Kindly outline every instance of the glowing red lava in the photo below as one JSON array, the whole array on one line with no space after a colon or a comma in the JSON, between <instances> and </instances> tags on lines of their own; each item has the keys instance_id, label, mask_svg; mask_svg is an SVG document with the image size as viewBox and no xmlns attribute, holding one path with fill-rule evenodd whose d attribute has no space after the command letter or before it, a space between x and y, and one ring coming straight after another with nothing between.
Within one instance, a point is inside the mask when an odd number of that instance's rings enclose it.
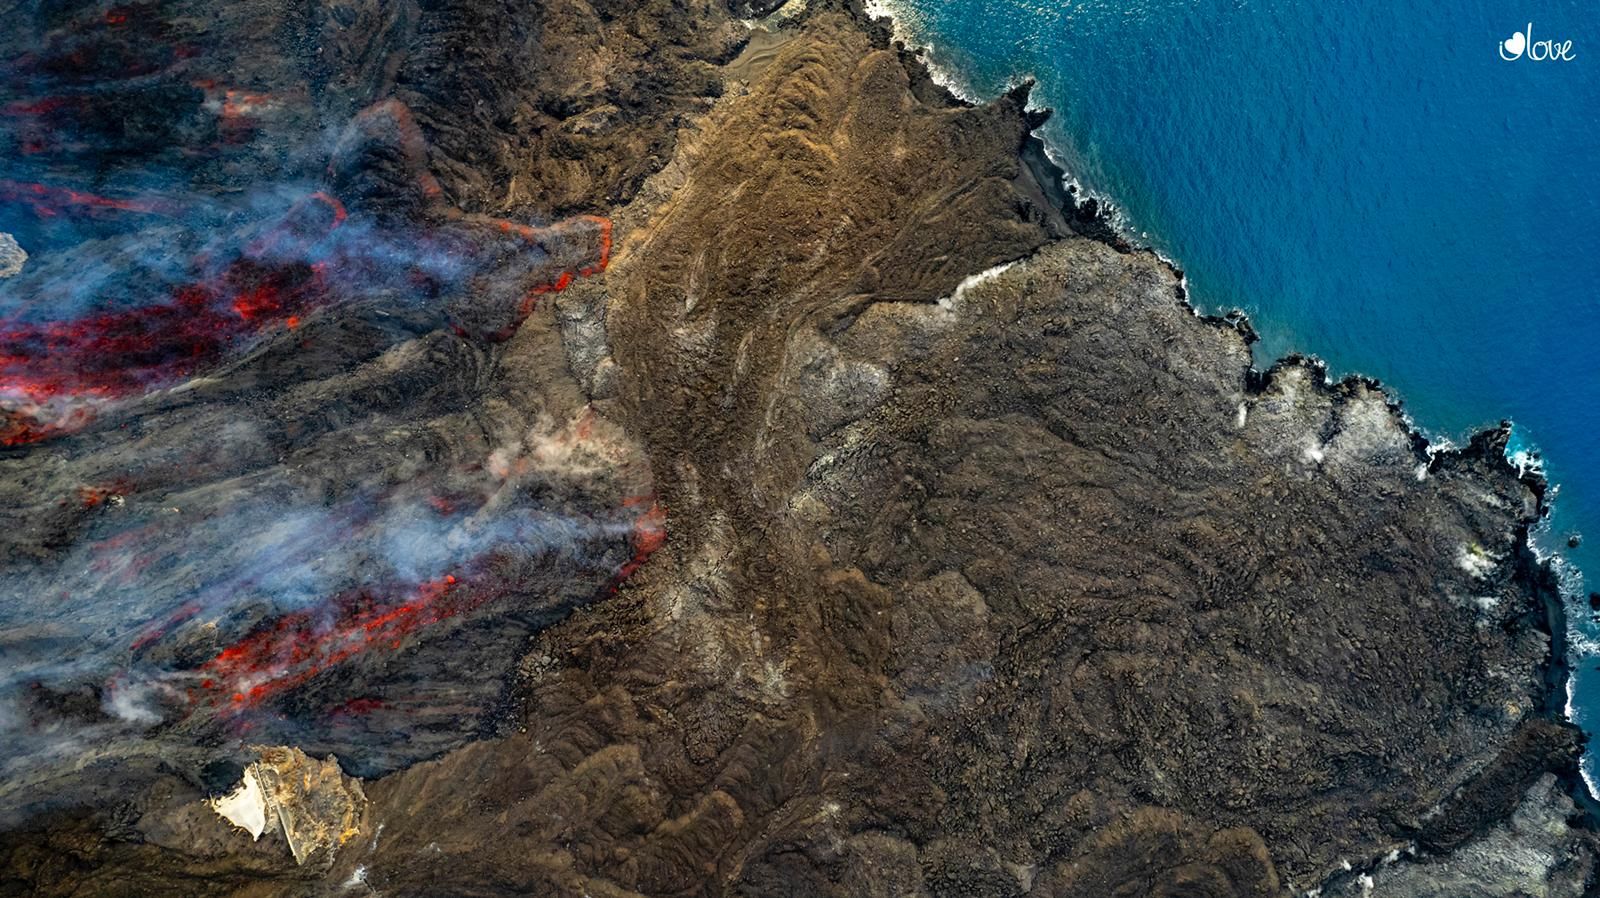
<instances>
[{"instance_id":1,"label":"glowing red lava","mask_svg":"<svg viewBox=\"0 0 1600 898\"><path fill-rule=\"evenodd\" d=\"M190 261L196 280L175 287L151 285L149 300L137 299L75 319L42 321L21 312L0 323L0 446L32 443L83 428L111 403L177 384L214 366L267 331L299 328L309 313L396 281L422 299L442 295L464 298L463 304L449 306L450 323L464 336L493 343L511 337L544 296L607 270L612 254L612 222L600 216L576 216L543 228L461 211L445 203L441 186L428 168L426 142L408 107L396 99L369 106L353 119L328 168L328 183L366 216L358 237L322 242L350 216L340 197L320 191L300 202L279 223L241 249L237 259L219 266L203 256ZM158 215L181 219L185 211L171 199L103 196L66 187L0 180L0 202L27 207L39 218L71 221L108 215ZM274 95L241 90L203 79L189 83L224 120L244 124L284 102ZM13 103L5 111L20 116L87 114L70 95ZM113 26L139 21L139 7L117 7ZM44 295L32 306L43 307L54 300ZM402 178L373 176L385 170ZM500 285L514 285L509 298Z\"/></svg>"},{"instance_id":2,"label":"glowing red lava","mask_svg":"<svg viewBox=\"0 0 1600 898\"><path fill-rule=\"evenodd\" d=\"M178 286L164 301L75 319L40 323L0 322L0 445L26 445L83 428L106 403L177 384L222 362L229 352L271 328L297 329L308 313L339 302L368 279L393 274L367 271L361 258L338 255L312 263L311 247L345 223L349 214L339 199L320 191L294 207L283 220L247 245L240 257L209 280ZM539 296L567 289L576 279L604 272L611 259L611 221L598 216L579 216L542 229L498 219L460 218L440 223L441 232L466 236L488 272L505 251L494 244L510 234L514 253L536 251L555 264L571 258L551 276L536 263L529 274L549 278L530 287L515 316L478 337L492 341L507 339L533 310ZM11 188L51 209L67 206L147 212L163 211L158 205L96 197L74 191L0 182L0 192ZM429 231L412 238L418 246L429 247Z\"/></svg>"},{"instance_id":3,"label":"glowing red lava","mask_svg":"<svg viewBox=\"0 0 1600 898\"><path fill-rule=\"evenodd\" d=\"M613 223L605 217L585 215L567 221L572 222L586 222L598 227L598 251L593 262L574 271L562 270L554 281L536 285L530 288L522 303L519 322L533 312L540 297L567 289L577 277L591 277L605 271L609 267L611 257ZM501 228L531 241L540 241L545 238L541 230L501 220Z\"/></svg>"},{"instance_id":4,"label":"glowing red lava","mask_svg":"<svg viewBox=\"0 0 1600 898\"><path fill-rule=\"evenodd\" d=\"M631 497L624 502L625 507L645 506L635 519L630 537L630 542L635 554L619 570L613 582L613 589L634 573L664 544L666 537L666 513L654 496Z\"/></svg>"},{"instance_id":5,"label":"glowing red lava","mask_svg":"<svg viewBox=\"0 0 1600 898\"><path fill-rule=\"evenodd\" d=\"M308 610L287 614L224 649L199 668L199 691L190 694L195 704L233 711L256 706L370 650L398 650L409 636L426 627L467 614L515 592L514 586L492 573L493 551L466 562L459 575L448 575L404 590L398 599L384 596L385 588L363 588L339 594ZM607 590L613 591L643 564L665 539L665 513L652 496L625 499L624 507L638 508L629 537L633 555L616 573ZM185 608L170 620L149 628L134 648L141 648L162 635L191 613Z\"/></svg>"},{"instance_id":6,"label":"glowing red lava","mask_svg":"<svg viewBox=\"0 0 1600 898\"><path fill-rule=\"evenodd\" d=\"M336 596L317 608L281 616L273 624L228 647L200 668L202 694L195 700L233 707L251 706L291 688L371 648L398 648L404 638L424 626L465 614L504 594L504 587L478 576L468 585L449 575L411 588L398 602L384 600L375 590L361 589Z\"/></svg>"},{"instance_id":7,"label":"glowing red lava","mask_svg":"<svg viewBox=\"0 0 1600 898\"><path fill-rule=\"evenodd\" d=\"M89 216L106 213L134 213L171 216L179 212L174 204L158 200L134 199L101 196L66 188L37 183L27 183L0 179L0 203L29 206L37 216L48 218L63 215Z\"/></svg>"},{"instance_id":8,"label":"glowing red lava","mask_svg":"<svg viewBox=\"0 0 1600 898\"><path fill-rule=\"evenodd\" d=\"M111 484L99 486L79 486L77 493L80 504L83 509L91 509L99 506L109 500L116 501L133 490L126 480L120 479Z\"/></svg>"},{"instance_id":9,"label":"glowing red lava","mask_svg":"<svg viewBox=\"0 0 1600 898\"><path fill-rule=\"evenodd\" d=\"M316 307L325 292L318 272L304 263L271 268L247 259L231 264L215 283L181 286L165 303L130 310L107 312L76 320L0 325L0 403L10 414L0 421L0 444L16 446L80 427L93 417L95 403L137 394L186 379L221 360L230 345L271 325Z\"/></svg>"},{"instance_id":10,"label":"glowing red lava","mask_svg":"<svg viewBox=\"0 0 1600 898\"><path fill-rule=\"evenodd\" d=\"M386 707L386 703L379 699L368 697L360 697L349 700L329 709L326 713L333 719L353 717L369 714L382 709Z\"/></svg>"},{"instance_id":11,"label":"glowing red lava","mask_svg":"<svg viewBox=\"0 0 1600 898\"><path fill-rule=\"evenodd\" d=\"M101 404L178 383L221 361L231 348L272 326L298 324L300 316L327 303L329 293L319 266L300 260L312 245L343 223L347 213L336 199L318 192L300 204L211 280L181 285L161 302L58 321L0 323L0 445L22 445L76 430L90 422ZM84 195L62 190L69 199L83 200Z\"/></svg>"},{"instance_id":12,"label":"glowing red lava","mask_svg":"<svg viewBox=\"0 0 1600 898\"><path fill-rule=\"evenodd\" d=\"M154 644L164 637L179 625L191 618L202 610L202 606L197 602L189 602L165 619L148 626L142 634L132 643L131 648L135 652Z\"/></svg>"}]
</instances>

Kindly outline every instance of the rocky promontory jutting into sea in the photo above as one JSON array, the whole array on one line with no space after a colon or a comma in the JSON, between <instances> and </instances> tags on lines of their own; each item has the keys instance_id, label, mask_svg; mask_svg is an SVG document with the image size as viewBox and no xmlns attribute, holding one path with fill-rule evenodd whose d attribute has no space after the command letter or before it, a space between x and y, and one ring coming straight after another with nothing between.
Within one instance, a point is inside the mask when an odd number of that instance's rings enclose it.
<instances>
[{"instance_id":1,"label":"rocky promontory jutting into sea","mask_svg":"<svg viewBox=\"0 0 1600 898\"><path fill-rule=\"evenodd\" d=\"M1432 452L1375 382L1328 382L1316 361L1252 359L1248 323L1196 315L1169 265L1120 239L1044 162L1024 87L979 106L955 101L861 9L833 0L310 2L33 3L6 13L4 228L26 255L0 284L0 659L0 895L767 896L1578 896L1593 893L1600 840L1577 765L1583 736L1566 721L1563 606L1527 535L1543 513L1544 482L1506 463L1504 429Z\"/></svg>"}]
</instances>

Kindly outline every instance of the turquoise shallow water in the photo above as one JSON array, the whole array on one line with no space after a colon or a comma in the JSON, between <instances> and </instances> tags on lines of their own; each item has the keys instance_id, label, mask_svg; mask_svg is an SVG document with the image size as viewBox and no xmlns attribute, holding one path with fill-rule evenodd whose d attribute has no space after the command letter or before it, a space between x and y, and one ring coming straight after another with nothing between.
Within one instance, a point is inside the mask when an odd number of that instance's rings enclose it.
<instances>
[{"instance_id":1,"label":"turquoise shallow water","mask_svg":"<svg viewBox=\"0 0 1600 898\"><path fill-rule=\"evenodd\" d=\"M930 46L932 59L962 90L978 97L993 96L1024 75L1039 80L1035 101L1057 111L1044 133L1054 155L1085 188L1114 201L1126 228L1181 263L1197 303L1211 310L1244 308L1264 337L1257 363L1296 349L1323 357L1336 374L1360 372L1391 384L1425 433L1462 443L1471 431L1510 417L1520 445L1539 450L1558 489L1553 525L1541 539L1600 587L1600 274L1600 7L1577 0L1362 4L1228 0L886 0L909 42ZM1600 661L1577 657L1573 717L1592 732L1600 728ZM1526 39L1572 41L1569 61L1505 60L1501 43L1516 32ZM1598 632L1586 606L1573 605L1580 645ZM1565 546L1573 531L1588 537L1576 551Z\"/></svg>"}]
</instances>

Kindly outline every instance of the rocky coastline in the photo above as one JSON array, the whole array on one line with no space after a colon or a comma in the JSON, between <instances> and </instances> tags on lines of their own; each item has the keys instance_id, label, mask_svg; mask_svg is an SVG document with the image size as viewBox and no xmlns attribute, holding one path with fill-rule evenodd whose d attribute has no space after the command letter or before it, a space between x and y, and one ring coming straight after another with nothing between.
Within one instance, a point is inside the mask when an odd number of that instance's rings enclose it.
<instances>
[{"instance_id":1,"label":"rocky coastline","mask_svg":"<svg viewBox=\"0 0 1600 898\"><path fill-rule=\"evenodd\" d=\"M1548 656L1541 666L1546 686L1540 705L1541 712L1554 722L1565 722L1570 667L1568 651L1568 601L1555 572L1534 547L1531 528L1550 513L1545 500L1550 485L1539 470L1517 470L1504 450L1512 432L1508 420L1495 429L1473 435L1466 447L1435 449L1421 430L1408 422L1407 429L1420 465L1431 466L1439 453L1469 454L1485 464L1501 464L1519 477L1539 501L1533 519L1520 525L1513 575L1534 595L1543 618L1542 628L1552 641ZM1028 110L1029 133L1018 153L1031 176L1033 196L1045 206L1059 211L1062 224L1083 237L1099 241L1121 252L1143 251L1122 232L1094 198L1079 200L1069 173L1054 162L1037 132L1050 117L1050 110ZM1155 254L1179 282L1176 297L1198 317L1213 325L1239 330L1250 345L1258 340L1247 316L1239 310L1219 316L1196 307L1182 285L1184 272L1169 260ZM1600 804L1573 763L1556 772L1562 789L1584 813L1588 826L1600 826ZM1325 376L1324 383L1331 396L1344 395L1356 388L1387 395L1395 412L1404 416L1401 404L1379 379L1351 374L1337 383ZM1293 356L1275 361L1266 371L1251 370L1252 389L1258 394L1265 392L1275 370L1302 364L1325 368L1318 358ZM1034 84L1027 79L1013 88L1010 99L1026 109ZM910 52L896 44L908 67L924 67L920 52ZM972 105L946 88L944 101L953 105Z\"/></svg>"},{"instance_id":2,"label":"rocky coastline","mask_svg":"<svg viewBox=\"0 0 1600 898\"><path fill-rule=\"evenodd\" d=\"M1555 571L1534 547L1531 530L1537 522L1548 516L1548 482L1540 470L1519 470L1509 459L1505 448L1511 436L1511 422L1503 421L1497 428L1472 435L1467 446L1435 449L1422 431L1408 422L1407 429L1420 466L1431 466L1439 453L1470 455L1482 463L1503 465L1506 471L1515 473L1537 498L1538 506L1531 520L1520 525L1513 575L1535 596L1544 620L1541 626L1552 642L1549 653L1542 665L1546 687L1539 709L1553 721L1564 722L1570 668L1568 642L1568 602ZM1081 236L1104 243L1120 252L1151 252L1131 241L1093 198L1080 200L1069 173L1054 162L1038 132L1051 115L1050 109L1027 110L1029 132L1018 152L1033 182L1027 188L1042 205L1060 212L1061 224ZM1276 360L1266 371L1250 370L1251 386L1256 395L1265 392L1275 371L1281 368L1305 365L1324 369L1324 384L1330 396L1347 395L1357 388L1386 395L1395 412L1404 417L1402 404L1378 378L1350 374L1337 383L1326 376L1324 363L1314 357L1292 356ZM1197 308L1182 285L1184 274L1172 261L1154 253L1180 283L1175 296L1197 316L1211 325L1238 330L1249 345L1258 339L1248 317L1239 310L1220 316ZM1557 772L1562 789L1582 808L1590 825L1600 825L1600 804L1574 765ZM1027 79L1013 87L1009 99L1026 109L1035 83ZM898 43L894 44L909 67L926 69L920 52L911 52ZM952 105L972 105L946 88L943 100ZM886 39L894 42L892 27Z\"/></svg>"}]
</instances>

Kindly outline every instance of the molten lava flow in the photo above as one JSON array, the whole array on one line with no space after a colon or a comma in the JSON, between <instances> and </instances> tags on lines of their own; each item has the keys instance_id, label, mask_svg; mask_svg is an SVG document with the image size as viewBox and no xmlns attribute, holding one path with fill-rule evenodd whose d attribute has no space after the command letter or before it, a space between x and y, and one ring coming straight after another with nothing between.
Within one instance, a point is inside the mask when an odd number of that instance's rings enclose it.
<instances>
[{"instance_id":1,"label":"molten lava flow","mask_svg":"<svg viewBox=\"0 0 1600 898\"><path fill-rule=\"evenodd\" d=\"M204 79L192 83L194 87L204 92L205 99L200 107L216 116L224 142L237 143L253 134L263 117L288 105L285 98L272 93L246 90L220 84L213 80Z\"/></svg>"},{"instance_id":2,"label":"molten lava flow","mask_svg":"<svg viewBox=\"0 0 1600 898\"><path fill-rule=\"evenodd\" d=\"M0 406L10 413L0 424L0 444L15 445L34 441L79 427L93 417L96 404L179 382L220 361L230 346L270 325L319 306L325 292L319 275L306 263L273 267L243 259L227 268L215 283L184 285L162 304L89 316L79 320L0 325Z\"/></svg>"},{"instance_id":3,"label":"molten lava flow","mask_svg":"<svg viewBox=\"0 0 1600 898\"><path fill-rule=\"evenodd\" d=\"M434 624L460 617L514 593L516 587L493 574L493 550L466 562L460 576L449 575L403 590L366 587L340 594L310 609L286 614L226 648L199 668L199 691L190 695L197 704L232 711L254 707L370 650L398 650L407 637ZM665 512L652 496L625 499L623 506L638 509L629 535L633 555L617 571L606 590L611 593L646 562L665 540ZM144 648L193 613L187 607L172 618L147 629L133 648Z\"/></svg>"},{"instance_id":4,"label":"molten lava flow","mask_svg":"<svg viewBox=\"0 0 1600 898\"><path fill-rule=\"evenodd\" d=\"M58 84L84 87L147 78L171 67L194 52L192 48L175 40L175 30L161 15L157 4L131 4L116 7L103 15L81 17L67 27L57 30L36 50L13 58L1 70L14 77L43 78Z\"/></svg>"},{"instance_id":5,"label":"molten lava flow","mask_svg":"<svg viewBox=\"0 0 1600 898\"><path fill-rule=\"evenodd\" d=\"M609 588L613 591L635 572L664 544L666 537L666 513L654 496L637 496L624 501L625 507L645 507L636 515L630 535L630 542L634 555L619 569Z\"/></svg>"},{"instance_id":6,"label":"molten lava flow","mask_svg":"<svg viewBox=\"0 0 1600 898\"><path fill-rule=\"evenodd\" d=\"M566 221L562 225L587 224L595 228L597 249L592 262L575 270L561 270L553 280L537 284L530 288L521 305L518 323L533 312L540 296L564 291L579 277L591 277L604 272L610 265L613 223L605 217L584 215ZM542 244L549 232L502 220L502 229L533 243Z\"/></svg>"},{"instance_id":7,"label":"molten lava flow","mask_svg":"<svg viewBox=\"0 0 1600 898\"><path fill-rule=\"evenodd\" d=\"M405 637L424 627L468 613L505 594L506 587L483 575L468 575L470 582L448 575L413 587L398 600L384 598L380 590L362 588L335 597L319 608L289 614L220 652L200 668L202 693L195 700L235 709L254 706L372 648L398 648Z\"/></svg>"},{"instance_id":8,"label":"molten lava flow","mask_svg":"<svg viewBox=\"0 0 1600 898\"><path fill-rule=\"evenodd\" d=\"M359 697L341 703L327 710L328 717L335 719L353 717L369 714L382 709L386 707L386 703L379 699L368 697Z\"/></svg>"},{"instance_id":9,"label":"molten lava flow","mask_svg":"<svg viewBox=\"0 0 1600 898\"><path fill-rule=\"evenodd\" d=\"M230 351L271 327L297 328L307 313L340 302L373 278L396 277L396 272L371 272L361 258L333 254L331 259L308 262L306 234L313 224L330 232L345 221L348 213L336 199L323 193L300 205L283 222L246 246L244 253L212 280L190 283L174 289L165 302L92 315L74 320L41 323L0 322L0 445L31 443L80 428L93 419L100 405L178 383L222 362ZM529 276L550 278L550 262L562 263L562 254L578 257L569 267L559 268L552 278L531 287L516 314L492 327L468 332L490 341L507 339L533 310L536 297L566 289L576 278L600 272L610 263L610 221L588 217L537 230L523 226L499 229L535 246L555 251L535 258L548 260L532 263ZM436 289L424 272L410 270L398 274L425 293ZM484 259L494 259L492 242L480 243ZM592 253L571 248L593 246Z\"/></svg>"},{"instance_id":10,"label":"molten lava flow","mask_svg":"<svg viewBox=\"0 0 1600 898\"><path fill-rule=\"evenodd\" d=\"M311 246L345 221L346 212L336 199L317 193L300 204L210 280L178 286L162 302L61 321L0 324L0 445L24 445L86 426L104 403L178 383L221 361L230 349L272 326L295 326L303 315L329 302L323 271L304 259Z\"/></svg>"},{"instance_id":11,"label":"molten lava flow","mask_svg":"<svg viewBox=\"0 0 1600 898\"><path fill-rule=\"evenodd\" d=\"M62 215L93 215L120 212L170 216L178 214L180 210L173 204L164 201L121 198L101 196L67 188L35 183L0 180L0 203L29 206L37 216L47 218Z\"/></svg>"},{"instance_id":12,"label":"molten lava flow","mask_svg":"<svg viewBox=\"0 0 1600 898\"><path fill-rule=\"evenodd\" d=\"M79 486L77 493L80 505L85 510L95 508L108 501L115 503L121 501L122 497L132 491L132 487L127 480L120 478L111 484L98 486Z\"/></svg>"},{"instance_id":13,"label":"molten lava flow","mask_svg":"<svg viewBox=\"0 0 1600 898\"><path fill-rule=\"evenodd\" d=\"M131 645L131 649L136 652L154 644L164 637L174 629L200 612L203 607L197 602L191 602L184 605L177 611L165 619L149 626L145 630Z\"/></svg>"},{"instance_id":14,"label":"molten lava flow","mask_svg":"<svg viewBox=\"0 0 1600 898\"><path fill-rule=\"evenodd\" d=\"M579 216L542 227L462 212L446 204L440 184L428 169L425 138L404 103L389 99L356 115L328 165L329 192L320 191L301 201L277 223L233 250L214 250L190 262L191 283L147 284L148 298L139 297L137 285L118 285L130 298L74 320L40 320L54 302L48 290L0 324L0 446L33 443L83 428L109 405L182 382L217 365L267 332L300 327L308 313L377 291L426 303L442 297L447 321L464 337L490 343L510 338L543 297L607 270L612 254L612 222L600 216ZM0 201L30 208L38 218L76 221L107 215L160 215L182 220L185 210L171 199L111 197L45 184L0 181ZM206 95L224 120L246 121L279 105L282 99L198 80L185 83L185 90ZM69 98L44 98L7 107L19 116L83 113ZM131 27L147 10L119 6L119 24ZM361 224L334 235L351 215L349 202ZM38 59L14 64L43 65Z\"/></svg>"}]
</instances>

